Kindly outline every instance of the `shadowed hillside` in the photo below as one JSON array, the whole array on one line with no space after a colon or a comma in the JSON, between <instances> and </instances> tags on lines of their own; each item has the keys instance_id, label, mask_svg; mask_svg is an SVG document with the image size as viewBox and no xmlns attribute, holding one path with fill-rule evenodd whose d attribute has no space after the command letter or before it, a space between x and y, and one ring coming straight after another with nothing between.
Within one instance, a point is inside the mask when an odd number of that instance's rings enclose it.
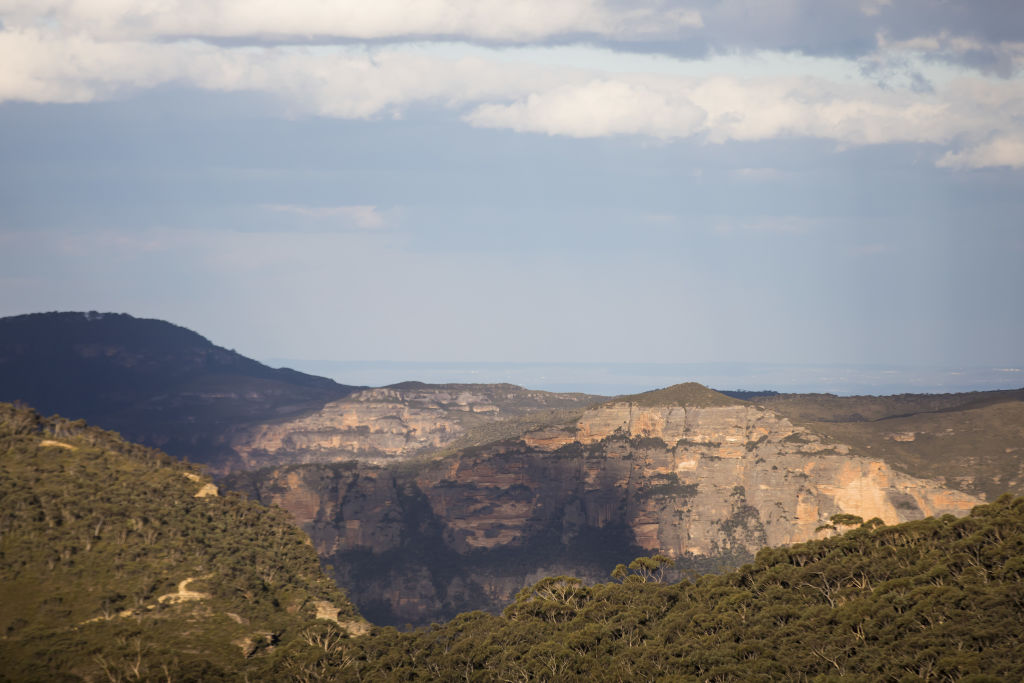
<instances>
[{"instance_id":1,"label":"shadowed hillside","mask_svg":"<svg viewBox=\"0 0 1024 683\"><path fill-rule=\"evenodd\" d=\"M0 401L23 401L45 414L56 413L120 431L128 438L161 448L174 455L211 463L230 455L221 445L224 432L232 425L302 414L353 392L356 388L286 369L274 369L216 345L190 330L160 320L140 319L124 314L74 313L40 313L0 319Z\"/></svg>"},{"instance_id":2,"label":"shadowed hillside","mask_svg":"<svg viewBox=\"0 0 1024 683\"><path fill-rule=\"evenodd\" d=\"M1024 632L1019 624L1024 605L1024 498L977 507L963 520L948 515L889 527L872 520L842 536L759 552L754 562L732 572L666 585L658 582L659 567L667 558L639 559L614 571L620 582L587 586L568 576L546 578L521 591L500 617L473 611L445 623L402 635L389 629L351 643L341 655L323 655L319 661L341 680L386 680L715 681L788 680L936 680L1007 681L1024 679Z\"/></svg>"}]
</instances>

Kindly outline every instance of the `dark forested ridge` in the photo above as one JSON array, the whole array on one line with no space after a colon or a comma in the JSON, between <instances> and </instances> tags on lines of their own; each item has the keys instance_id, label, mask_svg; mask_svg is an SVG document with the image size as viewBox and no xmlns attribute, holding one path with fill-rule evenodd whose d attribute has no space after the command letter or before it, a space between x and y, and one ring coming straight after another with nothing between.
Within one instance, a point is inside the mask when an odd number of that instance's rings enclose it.
<instances>
[{"instance_id":1,"label":"dark forested ridge","mask_svg":"<svg viewBox=\"0 0 1024 683\"><path fill-rule=\"evenodd\" d=\"M723 575L708 575L671 585L659 584L641 562L615 573L622 582L586 586L571 577L551 577L523 590L500 617L477 612L464 614L447 623L404 634L388 629L346 643L334 653L315 653L318 665L333 678L352 680L746 681L751 680L885 680L984 681L1024 679L1024 499L1005 497L960 519L948 516L887 527L871 521L839 537L760 552L753 563Z\"/></svg>"},{"instance_id":2,"label":"dark forested ridge","mask_svg":"<svg viewBox=\"0 0 1024 683\"><path fill-rule=\"evenodd\" d=\"M61 418L45 419L30 409L0 405L0 680L195 680L238 679L248 672L255 681L286 678L296 662L288 658L289 644L366 628L352 606L322 570L307 537L291 524L282 510L264 507L235 495L219 496L214 486L194 469L158 451L125 442L115 434Z\"/></svg>"},{"instance_id":3,"label":"dark forested ridge","mask_svg":"<svg viewBox=\"0 0 1024 683\"><path fill-rule=\"evenodd\" d=\"M130 438L197 461L214 461L225 452L217 444L228 427L241 423L279 418L317 409L358 389L288 369L274 369L214 344L188 329L160 320L136 318L126 314L65 312L22 315L0 319L0 401L21 401L48 415L54 413L120 431Z\"/></svg>"}]
</instances>

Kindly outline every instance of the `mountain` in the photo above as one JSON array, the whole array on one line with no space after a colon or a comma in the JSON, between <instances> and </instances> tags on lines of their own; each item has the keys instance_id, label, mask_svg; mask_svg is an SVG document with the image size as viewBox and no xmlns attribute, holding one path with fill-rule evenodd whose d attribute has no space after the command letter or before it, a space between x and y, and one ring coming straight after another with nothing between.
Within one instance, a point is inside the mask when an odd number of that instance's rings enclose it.
<instances>
[{"instance_id":1,"label":"mountain","mask_svg":"<svg viewBox=\"0 0 1024 683\"><path fill-rule=\"evenodd\" d=\"M527 584L546 575L566 574L601 581L623 557L660 552L677 559L681 567L704 570L741 563L763 547L801 542L836 532L830 518L838 514L894 523L950 513L961 516L982 500L938 483L900 473L885 463L756 405L690 383L588 406L566 423L544 425L516 436L427 457L408 458L382 465L370 460L282 466L228 476L224 485L288 510L365 614L379 624L429 623L469 609L497 610Z\"/></svg>"},{"instance_id":2,"label":"mountain","mask_svg":"<svg viewBox=\"0 0 1024 683\"><path fill-rule=\"evenodd\" d=\"M883 460L899 471L942 481L946 486L992 500L1004 493L1024 495L1024 389L950 394L908 394L889 396L862 396L842 397L826 394L784 394L755 398L758 403L816 432L851 445L857 451Z\"/></svg>"},{"instance_id":3,"label":"mountain","mask_svg":"<svg viewBox=\"0 0 1024 683\"><path fill-rule=\"evenodd\" d=\"M82 418L178 456L224 468L231 453L223 448L223 435L232 426L309 413L358 389L287 369L274 369L214 344L190 330L160 320L142 319L123 314L81 313L34 313L0 319L0 401L22 401L45 414L56 413L73 418Z\"/></svg>"},{"instance_id":4,"label":"mountain","mask_svg":"<svg viewBox=\"0 0 1024 683\"><path fill-rule=\"evenodd\" d=\"M587 585L571 576L537 576L495 615L473 612L409 633L370 627L320 570L314 551L280 511L224 494L193 467L79 421L41 417L30 409L0 403L0 630L0 678L7 680L717 680L850 678L860 680L1018 680L1024 677L1024 640L1018 621L1024 606L1024 498L975 507L962 518L949 514L896 525L832 514L832 527L855 527L844 535L825 528L821 540L759 551L753 561L733 571L663 583L671 557L643 556L610 572L617 582ZM639 401L603 404L576 422L573 444L591 447L595 462L656 451L657 437L626 436L638 427L667 436L689 419L693 440L709 450L700 458L731 458L725 418L759 413L751 405L642 407ZM769 430L759 447L775 444L777 461L787 467L799 452L818 470L825 444L794 427L796 454L783 445L784 420L763 415L753 424ZM897 476L891 480L919 502L928 502L928 492ZM614 439L601 435L620 418ZM555 445L550 428L543 436L547 449ZM501 454L479 452L483 463ZM295 468L341 468L335 463ZM700 441L718 432L721 441Z\"/></svg>"},{"instance_id":5,"label":"mountain","mask_svg":"<svg viewBox=\"0 0 1024 683\"><path fill-rule=\"evenodd\" d=\"M0 614L0 680L241 680L243 674L256 680L278 680L300 674L303 663L287 654L300 643L324 638L345 639L368 628L344 594L323 574L308 538L293 526L282 511L264 507L233 494L220 495L216 486L195 469L158 451L123 441L118 435L62 418L44 419L30 409L0 403Z\"/></svg>"},{"instance_id":6,"label":"mountain","mask_svg":"<svg viewBox=\"0 0 1024 683\"><path fill-rule=\"evenodd\" d=\"M770 392L716 392L693 382L619 398L534 391L510 385L404 383L359 391L328 380L265 367L169 323L98 314L43 314L0 320L0 393L70 415L86 414L133 437L212 466L224 485L268 504L280 504L311 537L320 556L366 615L383 624L427 623L470 609L498 610L524 586L546 575L566 573L600 582L622 558L655 551L673 557L683 569L717 570L743 562L764 546L796 543L836 533L835 514L897 523L936 514L962 514L978 502L1024 487L1022 392L841 398L827 395L781 395Z\"/></svg>"},{"instance_id":7,"label":"mountain","mask_svg":"<svg viewBox=\"0 0 1024 683\"><path fill-rule=\"evenodd\" d=\"M870 522L834 538L759 552L753 562L727 574L696 577L671 585L659 582L658 568L663 558L639 558L616 573L621 582L584 586L571 577L547 577L522 590L500 616L472 612L445 623L403 634L387 630L356 642L342 656L324 656L321 662L341 680L464 680L651 681L850 680L873 681L922 680L1005 681L1024 680L1024 633L1019 624L1024 605L1024 498L1007 498L976 508L962 519L946 516L888 526Z\"/></svg>"}]
</instances>

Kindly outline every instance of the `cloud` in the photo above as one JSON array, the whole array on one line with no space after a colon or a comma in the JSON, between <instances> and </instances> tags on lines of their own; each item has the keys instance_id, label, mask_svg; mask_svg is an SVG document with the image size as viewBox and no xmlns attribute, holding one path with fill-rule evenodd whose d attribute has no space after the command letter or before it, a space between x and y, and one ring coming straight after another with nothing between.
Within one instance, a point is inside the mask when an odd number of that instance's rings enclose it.
<instances>
[{"instance_id":1,"label":"cloud","mask_svg":"<svg viewBox=\"0 0 1024 683\"><path fill-rule=\"evenodd\" d=\"M1024 168L1024 137L1007 135L996 137L958 152L947 152L936 163L941 167L961 169L966 168L976 169L990 167L1007 167L1017 169Z\"/></svg>"},{"instance_id":2,"label":"cloud","mask_svg":"<svg viewBox=\"0 0 1024 683\"><path fill-rule=\"evenodd\" d=\"M1024 109L1019 83L960 81L935 93L885 89L865 84L850 84L815 78L783 77L748 79L720 76L704 78L659 78L618 74L615 78L535 92L508 104L480 104L464 118L473 125L539 133L583 137L631 134L670 140L695 137L714 143L805 137L831 140L843 146L907 143L950 145L958 140L989 136L994 130L1007 134L1020 129L1019 113ZM992 157L980 156L978 165Z\"/></svg>"},{"instance_id":3,"label":"cloud","mask_svg":"<svg viewBox=\"0 0 1024 683\"><path fill-rule=\"evenodd\" d=\"M508 105L492 104L480 105L464 118L473 125L481 127L508 128L521 132L533 132L583 138L625 134L649 136L662 139L687 137L697 132L707 115L683 94L664 88L652 88L645 84L618 80L595 80L586 83L563 86L544 93L532 93L523 100Z\"/></svg>"},{"instance_id":4,"label":"cloud","mask_svg":"<svg viewBox=\"0 0 1024 683\"><path fill-rule=\"evenodd\" d=\"M690 139L708 143L796 138L831 140L841 147L903 143L941 145L938 166L954 169L1024 166L1024 87L1021 80L974 75L936 81L923 89L916 80L878 82L848 74L793 75L792 65L771 72L772 54L760 54L764 73L755 77L720 71L700 73L703 61L661 60L670 68L659 74L616 71L520 60L509 49L481 49L451 56L417 46L225 46L197 40L102 40L85 33L66 34L61 27L0 29L0 101L89 102L169 82L213 91L270 93L286 104L291 114L351 118L401 116L411 105L425 105L448 109L473 126L570 137L642 136L667 141ZM913 49L932 43L917 41Z\"/></svg>"},{"instance_id":5,"label":"cloud","mask_svg":"<svg viewBox=\"0 0 1024 683\"><path fill-rule=\"evenodd\" d=\"M681 30L702 27L701 13L693 9L665 7L661 2L609 3L596 0L561 0L556 3L539 0L377 0L368 3L362 0L298 0L255 3L248 0L207 0L199 3L186 0L0 0L0 13L12 24L58 23L66 32L87 31L106 38L135 39L178 37L276 39L342 38L363 40L450 36L479 40L518 43L565 35L613 36L622 40L669 36Z\"/></svg>"},{"instance_id":6,"label":"cloud","mask_svg":"<svg viewBox=\"0 0 1024 683\"><path fill-rule=\"evenodd\" d=\"M947 30L932 34L922 34L901 40L893 39L883 32L876 34L877 50L861 59L864 63L878 70L885 70L894 65L906 65L909 58L967 66L985 72L1008 78L1020 73L1024 66L1024 35L1015 40L986 41L975 36L953 33Z\"/></svg>"},{"instance_id":7,"label":"cloud","mask_svg":"<svg viewBox=\"0 0 1024 683\"><path fill-rule=\"evenodd\" d=\"M7 28L57 28L66 35L87 34L105 40L162 41L184 39L227 41L234 45L263 45L275 43L319 44L343 41L453 40L489 44L565 44L582 42L612 46L619 50L690 56L766 50L857 58L875 53L879 34L890 44L935 52L938 57L976 68L1006 70L1007 63L997 58L1003 44L1024 38L1024 15L1017 0L950 0L940 3L929 0L776 0L770 3L745 0L688 0L682 3L655 0L564 0L554 3L538 0L311 0L272 3L231 0L0 0L0 17Z\"/></svg>"},{"instance_id":8,"label":"cloud","mask_svg":"<svg viewBox=\"0 0 1024 683\"><path fill-rule=\"evenodd\" d=\"M344 227L354 228L364 230L376 230L387 226L387 221L377 207L372 205L322 206L286 205L266 205L265 208L274 212L289 214L312 220L339 223Z\"/></svg>"},{"instance_id":9,"label":"cloud","mask_svg":"<svg viewBox=\"0 0 1024 683\"><path fill-rule=\"evenodd\" d=\"M366 118L413 103L434 102L449 106L496 97L515 96L528 93L531 87L548 87L564 81L558 69L475 58L445 59L412 51L347 48L316 49L303 47L222 47L192 40L163 43L106 42L84 35L65 36L57 32L34 29L0 30L0 99L39 102L87 102L109 98L116 93L174 82L219 92L256 91L278 95L298 112L345 118Z\"/></svg>"},{"instance_id":10,"label":"cloud","mask_svg":"<svg viewBox=\"0 0 1024 683\"><path fill-rule=\"evenodd\" d=\"M150 87L182 76L182 64L197 61L214 50L209 47L182 43L169 45L133 42L100 42L85 34L65 35L33 29L7 29L0 32L0 101L15 100L38 102L87 102L106 97L119 89L127 87Z\"/></svg>"}]
</instances>

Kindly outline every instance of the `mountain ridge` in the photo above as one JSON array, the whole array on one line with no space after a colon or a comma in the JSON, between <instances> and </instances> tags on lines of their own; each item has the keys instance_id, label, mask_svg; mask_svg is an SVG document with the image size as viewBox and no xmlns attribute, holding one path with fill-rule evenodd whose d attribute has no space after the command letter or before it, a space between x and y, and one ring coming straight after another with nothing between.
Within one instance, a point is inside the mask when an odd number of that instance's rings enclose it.
<instances>
[{"instance_id":1,"label":"mountain ridge","mask_svg":"<svg viewBox=\"0 0 1024 683\"><path fill-rule=\"evenodd\" d=\"M232 457L219 441L227 426L308 412L360 389L287 369L275 369L214 344L198 333L162 320L138 318L123 313L61 312L32 314L0 318L0 401L21 401L46 414L56 413L118 430L130 438L164 449L175 455L217 465L219 460Z\"/></svg>"},{"instance_id":2,"label":"mountain ridge","mask_svg":"<svg viewBox=\"0 0 1024 683\"><path fill-rule=\"evenodd\" d=\"M362 609L393 624L448 617L463 609L497 608L527 582L544 574L574 572L599 581L616 555L664 551L703 569L742 561L766 543L787 543L814 537L834 513L875 517L894 522L946 511L961 513L974 502L1022 487L1019 402L995 392L993 404L957 411L980 397L804 397L761 395L747 402L690 382L622 398L542 392L511 385L401 383L330 396L337 386L312 377L313 390L271 378L235 375L228 387L223 374L210 373L116 415L155 446L180 433L173 452L210 464L223 482L261 501L280 505L311 535L322 558L335 566L334 577L357 595ZM905 419L908 409L945 409ZM866 422L863 415L885 415L892 419ZM134 373L146 363L137 357L128 367ZM830 415L839 419L826 423L806 419Z\"/></svg>"}]
</instances>

